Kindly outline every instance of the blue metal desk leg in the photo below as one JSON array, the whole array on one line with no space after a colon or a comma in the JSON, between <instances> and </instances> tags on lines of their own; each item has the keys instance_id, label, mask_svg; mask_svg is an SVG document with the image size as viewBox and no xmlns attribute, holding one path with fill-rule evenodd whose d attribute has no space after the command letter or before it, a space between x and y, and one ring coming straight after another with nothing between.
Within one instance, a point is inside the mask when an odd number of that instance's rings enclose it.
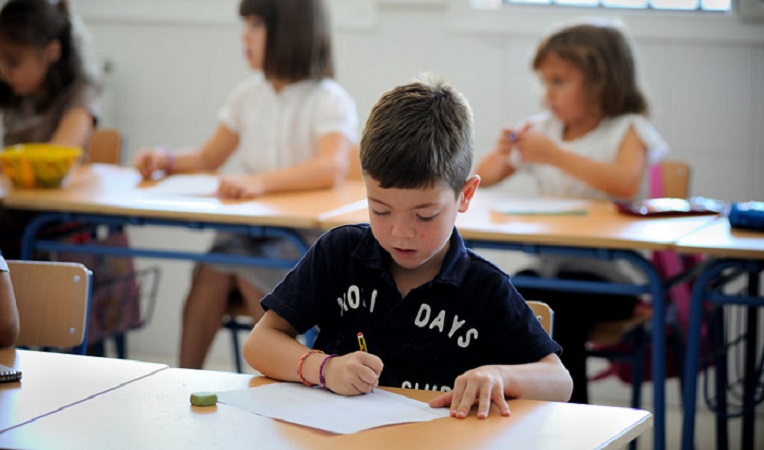
<instances>
[{"instance_id":1,"label":"blue metal desk leg","mask_svg":"<svg viewBox=\"0 0 764 450\"><path fill-rule=\"evenodd\" d=\"M725 313L725 308L721 305L715 305L713 313L713 328L714 348L715 352L714 359L715 383L716 411L716 450L727 450L729 447L729 437L727 419L728 408L726 395L728 382L727 348L726 345L726 329L724 321Z\"/></svg>"},{"instance_id":2,"label":"blue metal desk leg","mask_svg":"<svg viewBox=\"0 0 764 450\"><path fill-rule=\"evenodd\" d=\"M665 305L662 292L653 295L653 304L655 309L658 313L654 314L653 323L652 342L653 346L652 363L654 391L655 424L654 447L657 450L666 448L665 435L665 378L666 369L665 364L666 359L665 340L665 313Z\"/></svg>"},{"instance_id":3,"label":"blue metal desk leg","mask_svg":"<svg viewBox=\"0 0 764 450\"><path fill-rule=\"evenodd\" d=\"M751 371L755 368L755 350L758 321L756 308L762 306L762 298L759 292L758 278L764 267L761 262L725 260L721 260L712 263L699 275L693 286L691 299L689 327L687 339L687 352L685 356L685 373L682 445L682 450L692 450L694 443L694 438L698 361L700 350L701 321L704 299L709 299L715 304L722 305L735 304L746 305L748 310L748 324L746 348L746 378L744 396L744 405L750 405L751 409L746 411L745 420L749 410L752 415L756 380ZM723 294L717 294L710 288L711 282L725 270L730 268L742 269L749 274L747 295L728 296ZM753 417L743 422L743 448L754 449ZM720 393L720 403L724 404L725 393ZM726 407L719 412L726 413Z\"/></svg>"},{"instance_id":4,"label":"blue metal desk leg","mask_svg":"<svg viewBox=\"0 0 764 450\"><path fill-rule=\"evenodd\" d=\"M665 407L666 353L665 330L666 326L665 315L665 309L666 305L662 281L654 266L643 258L634 256L630 254L624 254L619 256L628 260L636 267L640 268L647 278L649 285L649 292L652 298L654 311L652 322L652 359L651 359L654 384L654 390L653 394L654 402L654 450L662 450L666 448L665 418L666 414Z\"/></svg>"},{"instance_id":5,"label":"blue metal desk leg","mask_svg":"<svg viewBox=\"0 0 764 450\"><path fill-rule=\"evenodd\" d=\"M756 343L758 335L758 308L754 306L749 306L746 308L747 320L745 354L745 376L743 409L744 413L742 427L742 443L741 448L750 450L754 450L754 435L756 380ZM749 272L748 277L748 295L753 297L759 294L759 272Z\"/></svg>"},{"instance_id":6,"label":"blue metal desk leg","mask_svg":"<svg viewBox=\"0 0 764 450\"><path fill-rule=\"evenodd\" d=\"M703 295L705 285L714 275L714 271L708 269L699 275L692 288L688 329L687 346L684 369L685 370L684 383L683 408L682 450L692 450L694 443L694 434L698 365L698 360L700 352L701 327Z\"/></svg>"}]
</instances>

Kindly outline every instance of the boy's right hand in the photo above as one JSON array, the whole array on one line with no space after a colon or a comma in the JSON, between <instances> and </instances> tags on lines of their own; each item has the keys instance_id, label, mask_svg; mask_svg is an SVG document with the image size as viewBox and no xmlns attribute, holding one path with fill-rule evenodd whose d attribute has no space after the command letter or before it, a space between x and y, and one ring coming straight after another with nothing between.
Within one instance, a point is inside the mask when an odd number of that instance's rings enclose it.
<instances>
[{"instance_id":1,"label":"boy's right hand","mask_svg":"<svg viewBox=\"0 0 764 450\"><path fill-rule=\"evenodd\" d=\"M365 352L357 351L346 355L335 357L327 361L323 372L326 386L335 393L348 396L369 393L378 385L380 375L383 369L383 364L381 359L375 355Z\"/></svg>"}]
</instances>

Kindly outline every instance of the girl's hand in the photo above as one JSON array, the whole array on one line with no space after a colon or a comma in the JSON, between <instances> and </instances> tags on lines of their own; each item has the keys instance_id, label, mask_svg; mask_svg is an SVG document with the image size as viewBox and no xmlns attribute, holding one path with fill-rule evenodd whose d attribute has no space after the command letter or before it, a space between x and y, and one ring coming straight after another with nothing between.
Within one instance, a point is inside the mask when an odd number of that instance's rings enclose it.
<instances>
[{"instance_id":1,"label":"girl's hand","mask_svg":"<svg viewBox=\"0 0 764 450\"><path fill-rule=\"evenodd\" d=\"M498 154L502 155L504 158L508 158L512 151L516 138L516 131L509 129L502 129L498 138L495 146L493 151Z\"/></svg>"},{"instance_id":2,"label":"girl's hand","mask_svg":"<svg viewBox=\"0 0 764 450\"><path fill-rule=\"evenodd\" d=\"M326 363L323 372L326 386L335 393L348 396L368 393L378 385L379 377L383 369L383 364L380 358L375 355L365 352L357 351L346 355L332 358Z\"/></svg>"},{"instance_id":3,"label":"girl's hand","mask_svg":"<svg viewBox=\"0 0 764 450\"><path fill-rule=\"evenodd\" d=\"M469 414L472 407L476 402L478 406L477 417L483 419L488 417L491 403L496 403L502 416L510 416L509 407L504 395L504 383L499 368L495 366L482 366L468 371L456 378L454 389L430 401L429 406L434 407L450 406L450 416L458 418L466 418Z\"/></svg>"},{"instance_id":4,"label":"girl's hand","mask_svg":"<svg viewBox=\"0 0 764 450\"><path fill-rule=\"evenodd\" d=\"M515 167L510 160L510 155L517 151L513 149L515 143L512 138L515 136L515 131L506 128L501 130L494 147L482 160L477 163L476 172L481 178L481 186L488 187L500 182L511 175L515 172Z\"/></svg>"},{"instance_id":5,"label":"girl's hand","mask_svg":"<svg viewBox=\"0 0 764 450\"><path fill-rule=\"evenodd\" d=\"M553 164L556 158L557 153L559 150L552 141L542 134L526 128L516 134L516 144L519 152L524 163L530 163Z\"/></svg>"},{"instance_id":6,"label":"girl's hand","mask_svg":"<svg viewBox=\"0 0 764 450\"><path fill-rule=\"evenodd\" d=\"M230 176L221 176L219 182L217 193L220 197L234 199L253 198L264 194L264 188L261 182L255 176L249 175L234 175Z\"/></svg>"},{"instance_id":7,"label":"girl's hand","mask_svg":"<svg viewBox=\"0 0 764 450\"><path fill-rule=\"evenodd\" d=\"M149 179L153 178L155 173L163 170L166 174L170 171L173 158L171 151L163 148L157 149L142 149L134 158L133 164L138 170L141 175L144 179Z\"/></svg>"}]
</instances>

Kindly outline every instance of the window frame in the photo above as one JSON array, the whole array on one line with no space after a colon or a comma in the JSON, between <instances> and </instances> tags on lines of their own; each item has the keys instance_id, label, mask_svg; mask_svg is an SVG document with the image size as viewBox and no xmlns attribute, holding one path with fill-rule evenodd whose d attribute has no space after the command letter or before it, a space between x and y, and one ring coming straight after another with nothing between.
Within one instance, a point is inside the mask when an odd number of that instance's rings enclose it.
<instances>
[{"instance_id":1,"label":"window frame","mask_svg":"<svg viewBox=\"0 0 764 450\"><path fill-rule=\"evenodd\" d=\"M763 1L761 0L733 0L733 10L729 12L708 11L640 10L613 8L598 8L557 6L551 9L543 5L528 5L514 4L492 9L475 9L469 0L443 0L449 7L449 26L456 32L483 35L502 35L533 36L544 35L564 25L583 20L610 20L623 24L632 38L648 41L706 43L716 44L731 43L764 44L764 23L754 23L742 21L737 11L739 1ZM518 16L523 18L519 21L512 21Z\"/></svg>"},{"instance_id":2,"label":"window frame","mask_svg":"<svg viewBox=\"0 0 764 450\"><path fill-rule=\"evenodd\" d=\"M598 10L602 9L612 11L671 11L680 12L688 14L701 13L727 14L734 13L735 9L735 0L730 0L730 8L726 10L708 10L700 8L703 0L694 0L698 2L698 7L694 9L684 8L668 8L656 7L649 5L650 0L639 0L649 4L643 7L623 6L611 6L600 3L608 0L588 0L597 3L596 5L586 5L564 4L554 3L561 0L543 0L551 3L540 3L536 4L530 3L512 3L512 0L493 0L500 3L505 7L512 7L520 5L531 5L547 7L553 6L559 8L577 8L594 10ZM570 1L584 1L582 0L567 0ZM525 0L529 2L534 0Z\"/></svg>"}]
</instances>

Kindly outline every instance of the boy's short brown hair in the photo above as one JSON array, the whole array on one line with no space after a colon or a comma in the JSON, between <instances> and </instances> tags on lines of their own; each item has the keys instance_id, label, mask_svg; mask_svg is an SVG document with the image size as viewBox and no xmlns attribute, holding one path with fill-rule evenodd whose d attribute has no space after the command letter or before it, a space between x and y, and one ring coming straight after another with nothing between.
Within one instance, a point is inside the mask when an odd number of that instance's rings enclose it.
<instances>
[{"instance_id":1,"label":"boy's short brown hair","mask_svg":"<svg viewBox=\"0 0 764 450\"><path fill-rule=\"evenodd\" d=\"M413 189L431 187L444 183L459 194L470 174L474 149L473 120L471 108L463 95L441 80L427 75L410 83L396 87L382 95L373 108L364 129L360 145L360 158L364 175L372 177L384 188Z\"/></svg>"}]
</instances>

